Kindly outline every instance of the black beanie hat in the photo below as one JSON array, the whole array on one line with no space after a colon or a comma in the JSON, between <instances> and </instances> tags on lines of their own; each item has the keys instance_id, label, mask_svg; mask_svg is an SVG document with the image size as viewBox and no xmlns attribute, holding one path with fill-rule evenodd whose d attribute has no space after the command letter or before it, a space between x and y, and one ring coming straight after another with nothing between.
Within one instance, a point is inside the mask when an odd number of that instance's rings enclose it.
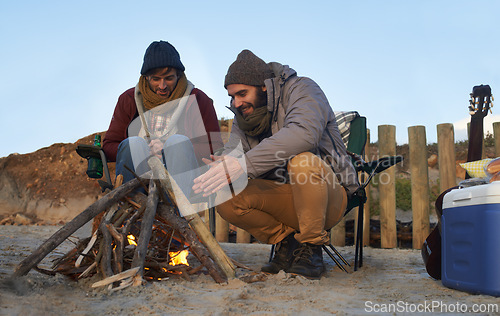
<instances>
[{"instance_id":1,"label":"black beanie hat","mask_svg":"<svg viewBox=\"0 0 500 316\"><path fill-rule=\"evenodd\" d=\"M274 75L270 67L261 59L254 54L249 50L244 50L238 54L236 61L231 64L225 77L224 87L227 88L228 85L233 84L242 84L256 86L263 86L266 79L274 77Z\"/></svg>"},{"instance_id":2,"label":"black beanie hat","mask_svg":"<svg viewBox=\"0 0 500 316\"><path fill-rule=\"evenodd\" d=\"M144 59L141 71L141 75L145 75L149 71L155 68L173 67L182 71L186 70L181 62L179 53L171 44L165 41L156 41L151 43L145 52Z\"/></svg>"}]
</instances>

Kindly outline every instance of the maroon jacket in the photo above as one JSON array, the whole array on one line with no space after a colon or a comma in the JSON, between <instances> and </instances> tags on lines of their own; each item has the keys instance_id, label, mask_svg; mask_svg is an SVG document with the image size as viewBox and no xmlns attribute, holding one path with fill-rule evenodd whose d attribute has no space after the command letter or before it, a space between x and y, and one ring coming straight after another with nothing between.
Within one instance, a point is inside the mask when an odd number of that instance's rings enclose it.
<instances>
[{"instance_id":1,"label":"maroon jacket","mask_svg":"<svg viewBox=\"0 0 500 316\"><path fill-rule=\"evenodd\" d=\"M179 120L183 125L179 133L191 138L199 164L202 157L207 157L216 150L223 147L223 143L220 134L220 130L215 110L213 106L213 101L201 90L194 88L191 94L196 96L196 98L201 116L197 114L196 103L190 100L186 106L185 113ZM117 150L120 143L128 137L128 129L129 125L138 115L134 94L135 88L131 88L124 92L119 98L112 118L108 129L103 140L103 149L107 157L108 161L116 161ZM204 126L208 136L194 138L192 134L193 127Z\"/></svg>"}]
</instances>

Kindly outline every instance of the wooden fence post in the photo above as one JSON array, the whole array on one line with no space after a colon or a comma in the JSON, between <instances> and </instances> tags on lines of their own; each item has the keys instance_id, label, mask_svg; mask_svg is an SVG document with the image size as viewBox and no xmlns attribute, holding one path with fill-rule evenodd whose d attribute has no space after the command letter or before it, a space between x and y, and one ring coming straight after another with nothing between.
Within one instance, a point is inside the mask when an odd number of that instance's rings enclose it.
<instances>
[{"instance_id":1,"label":"wooden fence post","mask_svg":"<svg viewBox=\"0 0 500 316\"><path fill-rule=\"evenodd\" d=\"M216 228L215 237L217 241L222 242L228 242L229 232L229 226L228 222L223 219L218 213L219 212L215 212L215 219L216 223L215 228Z\"/></svg>"},{"instance_id":2,"label":"wooden fence post","mask_svg":"<svg viewBox=\"0 0 500 316\"><path fill-rule=\"evenodd\" d=\"M379 187L381 212L380 216L381 236L381 248L393 248L397 247L397 233L395 212L396 210L395 185L395 168L388 168L388 169L379 174ZM394 156L396 153L395 126L391 125L380 125L378 128L378 137L380 157L389 156Z\"/></svg>"},{"instance_id":3,"label":"wooden fence post","mask_svg":"<svg viewBox=\"0 0 500 316\"><path fill-rule=\"evenodd\" d=\"M346 231L345 228L345 217L343 217L340 222L331 229L330 235L331 239L331 243L335 246L337 246L341 247L345 246ZM352 212L356 212L357 214L356 208L352 210L350 211Z\"/></svg>"},{"instance_id":4,"label":"wooden fence post","mask_svg":"<svg viewBox=\"0 0 500 316\"><path fill-rule=\"evenodd\" d=\"M237 228L236 235L236 242L239 243L250 243L251 239L251 234L244 230L240 228Z\"/></svg>"},{"instance_id":5,"label":"wooden fence post","mask_svg":"<svg viewBox=\"0 0 500 316\"><path fill-rule=\"evenodd\" d=\"M437 125L438 154L439 173L440 185L440 193L451 187L456 186L456 162L455 155L454 132L453 125L450 123L445 123Z\"/></svg>"},{"instance_id":6,"label":"wooden fence post","mask_svg":"<svg viewBox=\"0 0 500 316\"><path fill-rule=\"evenodd\" d=\"M413 214L412 239L414 249L421 249L423 243L429 234L430 229L429 222L429 183L427 157L427 147L425 126L413 126L408 128L409 152L410 165L411 183L412 209Z\"/></svg>"},{"instance_id":7,"label":"wooden fence post","mask_svg":"<svg viewBox=\"0 0 500 316\"><path fill-rule=\"evenodd\" d=\"M495 148L495 157L500 157L500 122L495 122L492 124L493 128L494 144Z\"/></svg>"}]
</instances>

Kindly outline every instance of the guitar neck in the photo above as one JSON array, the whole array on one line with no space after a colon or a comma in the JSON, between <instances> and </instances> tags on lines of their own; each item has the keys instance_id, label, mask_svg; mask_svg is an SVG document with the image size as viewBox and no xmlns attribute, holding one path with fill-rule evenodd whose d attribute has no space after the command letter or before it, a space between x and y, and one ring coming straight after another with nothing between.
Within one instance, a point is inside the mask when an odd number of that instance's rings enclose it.
<instances>
[{"instance_id":1,"label":"guitar neck","mask_svg":"<svg viewBox=\"0 0 500 316\"><path fill-rule=\"evenodd\" d=\"M467 162L483 159L482 158L482 151L484 134L483 133L483 118L487 115L490 108L491 96L491 88L487 85L474 86L472 91L469 109L471 116Z\"/></svg>"},{"instance_id":2,"label":"guitar neck","mask_svg":"<svg viewBox=\"0 0 500 316\"><path fill-rule=\"evenodd\" d=\"M468 153L467 158L467 162L475 161L477 160L482 160L483 134L483 117L473 116L471 119L469 137Z\"/></svg>"}]
</instances>

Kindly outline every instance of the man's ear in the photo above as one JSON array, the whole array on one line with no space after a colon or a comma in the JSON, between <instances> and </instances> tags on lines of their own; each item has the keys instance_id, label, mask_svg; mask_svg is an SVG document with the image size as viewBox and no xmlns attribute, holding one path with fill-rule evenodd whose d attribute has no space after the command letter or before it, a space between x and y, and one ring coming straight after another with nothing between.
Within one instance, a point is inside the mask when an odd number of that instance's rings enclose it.
<instances>
[{"instance_id":1,"label":"man's ear","mask_svg":"<svg viewBox=\"0 0 500 316\"><path fill-rule=\"evenodd\" d=\"M266 86L262 86L262 91L266 92L267 90Z\"/></svg>"}]
</instances>

